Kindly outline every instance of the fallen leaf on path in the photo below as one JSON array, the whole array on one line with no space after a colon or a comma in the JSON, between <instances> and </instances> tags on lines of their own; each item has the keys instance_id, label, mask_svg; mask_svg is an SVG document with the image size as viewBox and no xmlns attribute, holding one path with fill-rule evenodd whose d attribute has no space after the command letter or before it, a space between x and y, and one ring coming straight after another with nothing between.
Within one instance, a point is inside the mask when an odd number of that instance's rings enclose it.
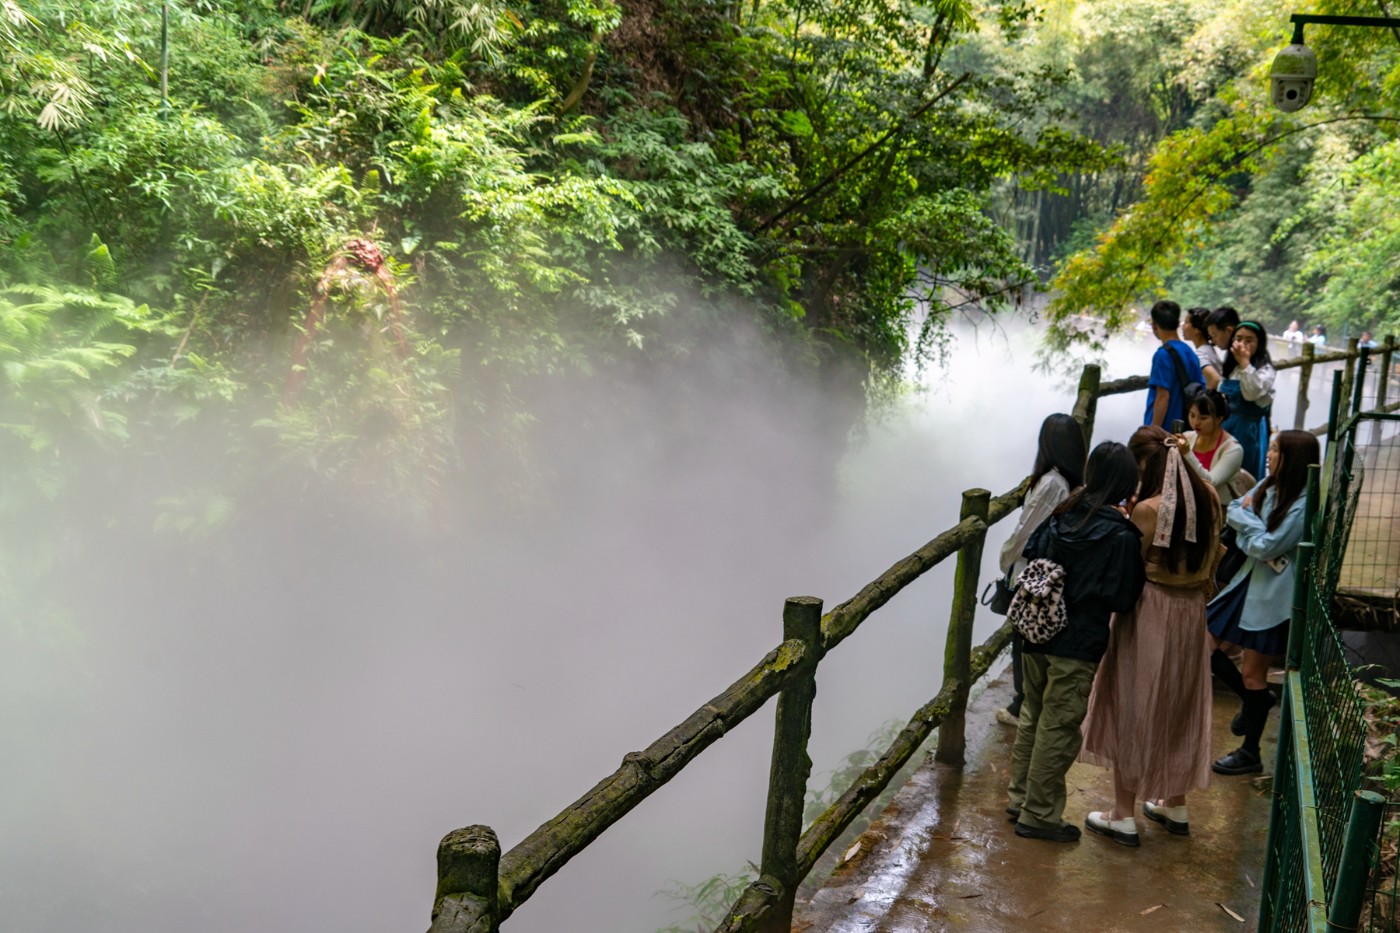
<instances>
[{"instance_id":1,"label":"fallen leaf on path","mask_svg":"<svg viewBox=\"0 0 1400 933\"><path fill-rule=\"evenodd\" d=\"M846 850L841 859L843 863L854 857L861 850L861 844L858 840Z\"/></svg>"},{"instance_id":2,"label":"fallen leaf on path","mask_svg":"<svg viewBox=\"0 0 1400 933\"><path fill-rule=\"evenodd\" d=\"M1233 910L1222 903L1216 902L1219 907L1232 918L1239 922L1244 922L1245 918Z\"/></svg>"},{"instance_id":3,"label":"fallen leaf on path","mask_svg":"<svg viewBox=\"0 0 1400 933\"><path fill-rule=\"evenodd\" d=\"M961 899L968 899L977 898L983 896L983 892L975 892L975 893L956 895Z\"/></svg>"},{"instance_id":4,"label":"fallen leaf on path","mask_svg":"<svg viewBox=\"0 0 1400 933\"><path fill-rule=\"evenodd\" d=\"M1140 912L1140 915L1144 916L1156 911L1166 906L1165 904L1158 904L1144 910Z\"/></svg>"},{"instance_id":5,"label":"fallen leaf on path","mask_svg":"<svg viewBox=\"0 0 1400 933\"><path fill-rule=\"evenodd\" d=\"M1248 873L1245 873L1245 877L1247 882L1251 888L1256 887L1251 877Z\"/></svg>"}]
</instances>

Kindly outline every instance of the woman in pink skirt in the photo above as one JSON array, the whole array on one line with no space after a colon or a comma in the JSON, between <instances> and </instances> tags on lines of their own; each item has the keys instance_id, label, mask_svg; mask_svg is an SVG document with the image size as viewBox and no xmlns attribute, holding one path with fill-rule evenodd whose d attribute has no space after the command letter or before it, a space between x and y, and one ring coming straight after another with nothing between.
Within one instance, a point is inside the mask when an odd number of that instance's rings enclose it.
<instances>
[{"instance_id":1,"label":"woman in pink skirt","mask_svg":"<svg viewBox=\"0 0 1400 933\"><path fill-rule=\"evenodd\" d=\"M1216 492L1182 460L1191 453L1159 427L1145 426L1136 431L1128 445L1138 461L1142 484L1131 519L1140 532L1148 581L1133 612L1114 616L1107 652L1097 672L1084 725L1083 761L1114 768L1114 808L1087 814L1086 828L1128 846L1140 845L1133 805L1141 798L1145 815L1178 835L1189 833L1184 795L1208 785L1211 759L1211 692L1209 659L1212 647L1205 623L1205 608L1219 555L1221 509Z\"/></svg>"}]
</instances>

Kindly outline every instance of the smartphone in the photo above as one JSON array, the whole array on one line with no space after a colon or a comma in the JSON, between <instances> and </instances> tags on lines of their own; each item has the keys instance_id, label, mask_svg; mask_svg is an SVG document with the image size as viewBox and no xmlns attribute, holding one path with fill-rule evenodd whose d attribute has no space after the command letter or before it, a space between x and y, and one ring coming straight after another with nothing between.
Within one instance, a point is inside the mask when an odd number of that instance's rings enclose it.
<instances>
[{"instance_id":1,"label":"smartphone","mask_svg":"<svg viewBox=\"0 0 1400 933\"><path fill-rule=\"evenodd\" d=\"M1278 557L1265 562L1276 574L1282 574L1289 564L1289 558L1285 555L1281 555Z\"/></svg>"},{"instance_id":2,"label":"smartphone","mask_svg":"<svg viewBox=\"0 0 1400 933\"><path fill-rule=\"evenodd\" d=\"M1187 430L1187 426L1186 422L1180 419L1174 419L1171 424L1171 434L1183 434Z\"/></svg>"}]
</instances>

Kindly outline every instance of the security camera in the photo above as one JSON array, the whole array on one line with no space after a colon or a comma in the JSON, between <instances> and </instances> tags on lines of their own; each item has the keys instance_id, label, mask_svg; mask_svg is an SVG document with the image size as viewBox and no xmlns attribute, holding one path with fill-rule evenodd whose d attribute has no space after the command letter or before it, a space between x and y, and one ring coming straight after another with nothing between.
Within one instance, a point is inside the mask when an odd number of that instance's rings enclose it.
<instances>
[{"instance_id":1,"label":"security camera","mask_svg":"<svg viewBox=\"0 0 1400 933\"><path fill-rule=\"evenodd\" d=\"M1308 103L1312 95L1317 73L1317 62L1314 52L1300 42L1295 42L1278 53L1273 62L1270 73L1271 95L1273 104L1284 112L1296 112Z\"/></svg>"}]
</instances>

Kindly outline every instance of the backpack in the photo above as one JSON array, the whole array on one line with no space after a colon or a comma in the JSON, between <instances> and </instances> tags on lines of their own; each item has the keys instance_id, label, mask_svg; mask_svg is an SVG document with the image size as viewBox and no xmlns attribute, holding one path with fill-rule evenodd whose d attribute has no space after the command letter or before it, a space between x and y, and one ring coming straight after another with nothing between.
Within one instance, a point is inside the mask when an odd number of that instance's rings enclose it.
<instances>
[{"instance_id":1,"label":"backpack","mask_svg":"<svg viewBox=\"0 0 1400 933\"><path fill-rule=\"evenodd\" d=\"M1207 389L1203 383L1196 381L1188 381L1187 370L1181 357L1169 344L1166 348L1172 360L1183 397L1183 414L1190 411L1194 399Z\"/></svg>"},{"instance_id":2,"label":"backpack","mask_svg":"<svg viewBox=\"0 0 1400 933\"><path fill-rule=\"evenodd\" d=\"M1008 619L1017 633L1029 643L1044 644L1064 630L1068 625L1067 610L1064 602L1065 568L1048 558L1038 558L1031 561L1017 578L1017 587L1007 613Z\"/></svg>"}]
</instances>

